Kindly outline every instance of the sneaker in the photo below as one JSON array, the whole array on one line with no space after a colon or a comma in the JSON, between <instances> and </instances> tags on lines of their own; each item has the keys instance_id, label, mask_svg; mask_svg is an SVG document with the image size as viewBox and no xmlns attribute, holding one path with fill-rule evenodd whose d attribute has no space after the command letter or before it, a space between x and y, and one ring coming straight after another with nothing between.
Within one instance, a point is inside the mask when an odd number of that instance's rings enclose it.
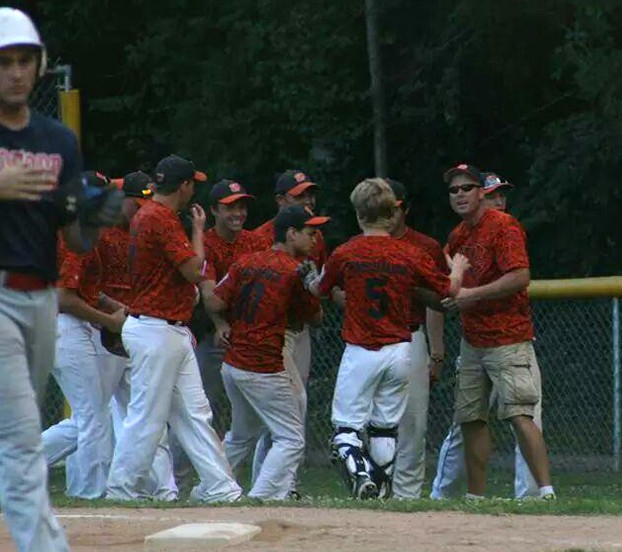
<instances>
[{"instance_id":1,"label":"sneaker","mask_svg":"<svg viewBox=\"0 0 622 552\"><path fill-rule=\"evenodd\" d=\"M290 500L298 501L302 500L302 496L297 490L293 489L289 491L287 498Z\"/></svg>"},{"instance_id":2,"label":"sneaker","mask_svg":"<svg viewBox=\"0 0 622 552\"><path fill-rule=\"evenodd\" d=\"M547 493L540 497L541 500L548 501L553 501L557 499L555 493Z\"/></svg>"},{"instance_id":3,"label":"sneaker","mask_svg":"<svg viewBox=\"0 0 622 552\"><path fill-rule=\"evenodd\" d=\"M378 490L377 485L373 482L368 474L364 474L362 475L358 475L354 486L354 498L361 500L373 499L378 498Z\"/></svg>"}]
</instances>

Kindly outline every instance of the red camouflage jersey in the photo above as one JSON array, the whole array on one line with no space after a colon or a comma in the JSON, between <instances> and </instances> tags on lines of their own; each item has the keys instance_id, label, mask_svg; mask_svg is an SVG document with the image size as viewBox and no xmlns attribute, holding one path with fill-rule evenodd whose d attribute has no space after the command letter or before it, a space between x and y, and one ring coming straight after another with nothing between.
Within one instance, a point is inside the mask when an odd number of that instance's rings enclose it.
<instances>
[{"instance_id":1,"label":"red camouflage jersey","mask_svg":"<svg viewBox=\"0 0 622 552\"><path fill-rule=\"evenodd\" d=\"M369 236L359 235L337 248L327 260L320 284L320 293L327 296L335 285L345 290L346 302L342 336L345 342L376 351L385 345L410 341L412 336L408 326L410 315L410 300L416 287L430 288L441 296L447 296L450 286L449 277L437 269L434 260L425 252L391 236Z\"/></svg>"},{"instance_id":2,"label":"red camouflage jersey","mask_svg":"<svg viewBox=\"0 0 622 552\"><path fill-rule=\"evenodd\" d=\"M192 314L196 292L195 285L184 278L179 269L182 264L196 255L176 213L166 205L156 201L149 201L133 217L130 228L129 255L130 280L134 293L130 305L132 313L146 315L158 318L188 322Z\"/></svg>"},{"instance_id":3,"label":"red camouflage jersey","mask_svg":"<svg viewBox=\"0 0 622 552\"><path fill-rule=\"evenodd\" d=\"M500 211L487 209L475 227L462 222L450 233L447 248L450 256L461 253L467 257L472 267L464 274L463 287L470 288L485 285L495 281L505 274L516 269L529 268L529 259L527 254L525 233L519 222L511 216ZM526 289L509 297L479 301L474 305L461 313L462 329L466 341L476 347L493 347L517 343L533 339L534 335L529 302Z\"/></svg>"},{"instance_id":4,"label":"red camouflage jersey","mask_svg":"<svg viewBox=\"0 0 622 552\"><path fill-rule=\"evenodd\" d=\"M62 288L74 290L83 300L91 306L97 308L99 299L99 294L101 287L101 260L96 249L84 255L76 254L68 249L62 238L58 238L58 244L57 257L59 269L59 278L56 284L58 288Z\"/></svg>"},{"instance_id":5,"label":"red camouflage jersey","mask_svg":"<svg viewBox=\"0 0 622 552\"><path fill-rule=\"evenodd\" d=\"M320 302L303 288L302 283L295 270L299 262L285 251L271 249L242 257L231 266L227 274L216 286L214 294L228 305L228 318L231 328L230 346L225 352L224 361L237 368L254 372L267 373L284 371L282 352L289 313L293 307L297 318L308 321L320 311Z\"/></svg>"},{"instance_id":6,"label":"red camouflage jersey","mask_svg":"<svg viewBox=\"0 0 622 552\"><path fill-rule=\"evenodd\" d=\"M253 233L258 238L261 249L270 249L274 244L274 219L271 219L254 230ZM309 258L314 261L319 270L325 263L327 256L327 248L321 231L317 228L316 237L316 243Z\"/></svg>"},{"instance_id":7,"label":"red camouflage jersey","mask_svg":"<svg viewBox=\"0 0 622 552\"><path fill-rule=\"evenodd\" d=\"M264 239L252 232L244 229L237 235L235 241L231 242L226 241L217 233L214 227L204 233L204 244L206 259L206 279L218 282L224 277L232 263L244 255L265 249L264 244Z\"/></svg>"},{"instance_id":8,"label":"red camouflage jersey","mask_svg":"<svg viewBox=\"0 0 622 552\"><path fill-rule=\"evenodd\" d=\"M96 247L102 263L102 272L101 291L113 299L125 305L129 305L133 295L128 262L130 234L128 228L114 227L104 229Z\"/></svg>"},{"instance_id":9,"label":"red camouflage jersey","mask_svg":"<svg viewBox=\"0 0 622 552\"><path fill-rule=\"evenodd\" d=\"M407 226L405 233L397 239L421 249L431 256L435 263L437 269L447 275L449 272L444 253L439 242L432 238ZM411 317L409 321L409 329L414 330L419 326L425 324L426 318L426 306L415 298L412 304Z\"/></svg>"}]
</instances>

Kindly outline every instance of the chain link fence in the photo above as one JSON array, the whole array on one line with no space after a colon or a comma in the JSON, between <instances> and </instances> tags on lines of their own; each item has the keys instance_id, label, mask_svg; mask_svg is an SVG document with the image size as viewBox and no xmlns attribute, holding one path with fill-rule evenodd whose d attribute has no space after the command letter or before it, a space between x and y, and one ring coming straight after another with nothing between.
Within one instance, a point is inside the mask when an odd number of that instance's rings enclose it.
<instances>
[{"instance_id":1,"label":"chain link fence","mask_svg":"<svg viewBox=\"0 0 622 552\"><path fill-rule=\"evenodd\" d=\"M582 472L591 471L612 471L617 464L614 449L620 445L615 433L620 427L614 420L619 413L614 412L614 350L612 344L613 299L568 299L564 300L539 300L532 303L537 338L535 346L542 375L543 399L543 426L552 465L555 470ZM308 391L307 446L307 464L316 466L329 464L328 442L333 430L330 420L332 396L338 367L344 346L340 336L341 312L335 305L326 303L324 325L312 331L313 364ZM460 333L458 316L448 315L445 328L446 360L441 380L431 391L427 439L428 459L433 462L450 425L453 412L454 364L458 352ZM494 450L493 465L507 467L514 463L514 440L508 424L500 422L491 416ZM63 418L63 396L51 377L42 420L45 428ZM222 436L227 429L230 418L230 406L224 394L217 399L220 422L216 428Z\"/></svg>"},{"instance_id":2,"label":"chain link fence","mask_svg":"<svg viewBox=\"0 0 622 552\"><path fill-rule=\"evenodd\" d=\"M534 301L532 305L537 338L535 345L543 380L543 426L553 468L571 471L601 471L613 469L615 463L614 446L616 442L614 416L614 353L612 345L612 299L572 299L552 301ZM333 390L343 346L340 336L341 314L333 305L327 305L324 325L313 332L313 368L309 386L308 443L308 460L314 463L328 463L328 441L331 435L330 412ZM456 315L448 315L445 327L446 361L441 381L431 390L427 442L428 454L435 457L451 423L453 412L454 366L460 342L460 325ZM498 422L493 415L491 419L496 464L511 464L514 460L514 440L508 423Z\"/></svg>"},{"instance_id":3,"label":"chain link fence","mask_svg":"<svg viewBox=\"0 0 622 552\"><path fill-rule=\"evenodd\" d=\"M59 95L59 89L62 87L65 76L63 71L56 68L51 68L43 77L39 79L30 99L30 105L33 110L41 114L54 118L60 118ZM44 428L57 422L63 417L64 409L64 397L54 379L50 376L42 414L42 423Z\"/></svg>"}]
</instances>

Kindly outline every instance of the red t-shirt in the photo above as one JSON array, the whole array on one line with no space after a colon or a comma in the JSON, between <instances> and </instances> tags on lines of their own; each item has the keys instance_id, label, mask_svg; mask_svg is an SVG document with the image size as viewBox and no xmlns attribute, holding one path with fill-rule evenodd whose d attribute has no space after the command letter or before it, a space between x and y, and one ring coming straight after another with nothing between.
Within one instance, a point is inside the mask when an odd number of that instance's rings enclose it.
<instances>
[{"instance_id":1,"label":"red t-shirt","mask_svg":"<svg viewBox=\"0 0 622 552\"><path fill-rule=\"evenodd\" d=\"M406 242L413 246L421 249L431 256L435 263L437 269L442 272L447 274L449 272L443 251L439 242L432 238L411 228L407 227L405 233L397 239ZM420 325L425 324L426 318L426 306L415 298L412 303L411 309L411 317L409 321L409 327L413 329Z\"/></svg>"},{"instance_id":2,"label":"red t-shirt","mask_svg":"<svg viewBox=\"0 0 622 552\"><path fill-rule=\"evenodd\" d=\"M258 238L261 249L270 249L274 244L274 219L271 219L254 230L255 237ZM316 243L309 257L316 265L319 269L325 264L327 256L327 248L321 231L318 229L316 233Z\"/></svg>"},{"instance_id":3,"label":"red t-shirt","mask_svg":"<svg viewBox=\"0 0 622 552\"><path fill-rule=\"evenodd\" d=\"M429 288L442 296L447 296L450 286L449 277L437 269L434 261L427 253L400 240L387 236L367 236L361 235L353 238L336 249L327 260L320 284L320 292L326 296L336 285L346 292L345 315L341 337L348 343L376 350L387 344L410 341L412 336L408 326L410 314L410 303L415 287Z\"/></svg>"},{"instance_id":4,"label":"red t-shirt","mask_svg":"<svg viewBox=\"0 0 622 552\"><path fill-rule=\"evenodd\" d=\"M519 222L508 214L488 208L474 227L462 222L451 233L448 240L448 252L452 256L460 252L469 259L471 267L464 275L463 286L467 288L477 287L495 281L505 274L516 269L529 268L529 261L526 249L525 233ZM517 343L533 339L534 335L530 307L526 289L509 297L479 301L470 308L461 313L463 333L467 342L476 347L493 347Z\"/></svg>"},{"instance_id":5,"label":"red t-shirt","mask_svg":"<svg viewBox=\"0 0 622 552\"><path fill-rule=\"evenodd\" d=\"M285 251L277 250L268 250L244 256L233 264L226 275L216 286L214 294L228 305L228 318L231 328L230 347L225 351L224 361L237 368L253 372L272 373L284 370L282 352L286 327L291 309L295 309L295 316L301 320L308 320L320 311L320 302L303 288L302 283L296 272L299 262Z\"/></svg>"},{"instance_id":6,"label":"red t-shirt","mask_svg":"<svg viewBox=\"0 0 622 552\"><path fill-rule=\"evenodd\" d=\"M83 255L79 255L69 250L63 240L59 238L57 258L60 266L57 287L75 290L78 295L87 303L91 306L97 308L101 286L101 261L97 249Z\"/></svg>"},{"instance_id":7,"label":"red t-shirt","mask_svg":"<svg viewBox=\"0 0 622 552\"><path fill-rule=\"evenodd\" d=\"M176 213L167 206L157 201L149 201L133 217L130 228L129 262L131 283L134 293L130 306L132 313L141 314L159 318L187 322L191 317L196 294L195 286L184 278L179 269L182 264L196 255Z\"/></svg>"},{"instance_id":8,"label":"red t-shirt","mask_svg":"<svg viewBox=\"0 0 622 552\"><path fill-rule=\"evenodd\" d=\"M244 255L265 249L264 240L253 232L243 229L237 236L234 242L228 242L218 235L214 227L204 233L204 244L206 259L206 279L218 282L224 277L232 263Z\"/></svg>"}]
</instances>

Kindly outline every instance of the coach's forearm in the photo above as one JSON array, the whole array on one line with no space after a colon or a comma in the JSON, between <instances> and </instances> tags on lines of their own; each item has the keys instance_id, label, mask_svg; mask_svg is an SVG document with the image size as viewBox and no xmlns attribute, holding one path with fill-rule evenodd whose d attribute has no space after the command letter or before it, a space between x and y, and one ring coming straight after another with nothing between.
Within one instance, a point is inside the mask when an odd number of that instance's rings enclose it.
<instances>
[{"instance_id":1,"label":"coach's forearm","mask_svg":"<svg viewBox=\"0 0 622 552\"><path fill-rule=\"evenodd\" d=\"M444 357L445 350L444 347L444 313L428 308L426 310L426 330L430 347L430 355L438 357Z\"/></svg>"},{"instance_id":2,"label":"coach's forearm","mask_svg":"<svg viewBox=\"0 0 622 552\"><path fill-rule=\"evenodd\" d=\"M510 296L527 288L530 281L530 272L528 268L514 270L505 274L496 280L488 284L468 289L469 298L474 300L497 299Z\"/></svg>"},{"instance_id":3,"label":"coach's forearm","mask_svg":"<svg viewBox=\"0 0 622 552\"><path fill-rule=\"evenodd\" d=\"M103 293L100 293L98 300L98 305L100 309L108 313L112 313L117 311L122 308L127 309L127 306L117 301Z\"/></svg>"}]
</instances>

